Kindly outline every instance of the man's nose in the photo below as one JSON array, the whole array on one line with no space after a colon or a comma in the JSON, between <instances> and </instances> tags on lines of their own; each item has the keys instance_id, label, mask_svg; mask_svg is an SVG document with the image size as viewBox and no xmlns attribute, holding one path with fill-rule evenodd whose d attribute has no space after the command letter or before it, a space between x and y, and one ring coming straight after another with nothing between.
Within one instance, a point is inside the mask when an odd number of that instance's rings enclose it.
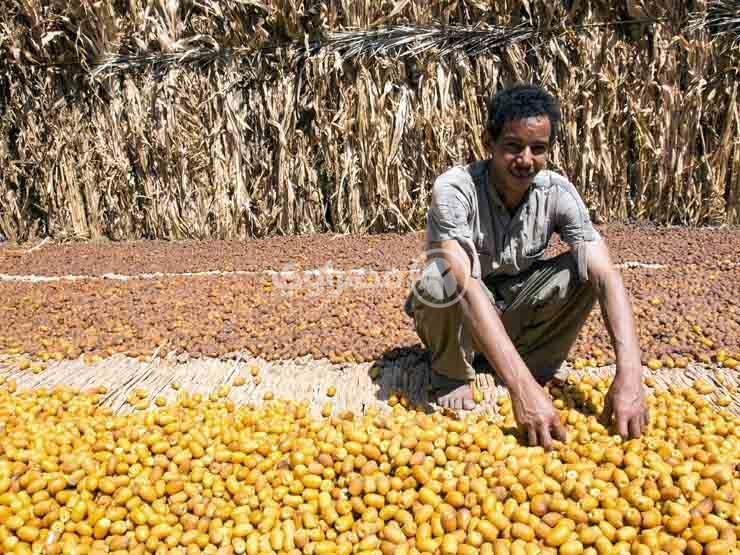
<instances>
[{"instance_id":1,"label":"man's nose","mask_svg":"<svg viewBox=\"0 0 740 555\"><path fill-rule=\"evenodd\" d=\"M533 158L531 149L529 147L525 147L520 153L518 159L518 163L525 166L531 166L533 163Z\"/></svg>"}]
</instances>

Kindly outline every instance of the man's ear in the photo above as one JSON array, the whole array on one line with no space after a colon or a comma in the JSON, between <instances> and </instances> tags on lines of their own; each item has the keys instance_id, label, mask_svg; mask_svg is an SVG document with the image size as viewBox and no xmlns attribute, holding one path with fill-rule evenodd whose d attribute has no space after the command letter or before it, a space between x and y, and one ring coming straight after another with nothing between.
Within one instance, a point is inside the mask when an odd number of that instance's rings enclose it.
<instances>
[{"instance_id":1,"label":"man's ear","mask_svg":"<svg viewBox=\"0 0 740 555\"><path fill-rule=\"evenodd\" d=\"M482 143L483 145L489 153L493 153L494 144L494 140L492 136L491 132L488 128L484 128L482 135Z\"/></svg>"}]
</instances>

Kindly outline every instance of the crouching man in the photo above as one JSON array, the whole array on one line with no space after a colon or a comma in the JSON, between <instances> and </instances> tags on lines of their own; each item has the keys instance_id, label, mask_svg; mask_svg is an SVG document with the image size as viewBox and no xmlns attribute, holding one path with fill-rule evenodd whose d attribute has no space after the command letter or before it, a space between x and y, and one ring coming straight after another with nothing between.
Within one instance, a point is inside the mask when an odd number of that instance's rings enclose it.
<instances>
[{"instance_id":1,"label":"crouching man","mask_svg":"<svg viewBox=\"0 0 740 555\"><path fill-rule=\"evenodd\" d=\"M414 319L417 333L431 353L433 393L442 407L465 410L473 408L474 354L481 353L510 391L514 414L519 425L527 431L530 443L550 447L553 436L564 441L565 435L554 406L541 385L560 368L595 302L599 302L616 354L616 376L606 399L604 419L614 418L618 432L625 438L638 437L649 421L642 381L641 359L631 306L619 272L612 263L607 247L591 224L583 202L573 185L565 177L546 169L560 118L558 101L542 89L531 85L518 85L497 94L490 100L484 142L491 158L448 170L434 184L427 222L427 251L430 261L409 296L404 310ZM543 255L553 232L570 246L570 251L546 260Z\"/></svg>"}]
</instances>

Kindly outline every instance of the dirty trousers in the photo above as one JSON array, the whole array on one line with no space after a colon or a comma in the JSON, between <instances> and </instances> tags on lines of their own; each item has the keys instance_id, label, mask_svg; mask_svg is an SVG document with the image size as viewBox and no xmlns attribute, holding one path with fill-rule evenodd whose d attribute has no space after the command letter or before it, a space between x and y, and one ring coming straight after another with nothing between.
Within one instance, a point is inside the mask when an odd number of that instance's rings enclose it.
<instances>
[{"instance_id":1,"label":"dirty trousers","mask_svg":"<svg viewBox=\"0 0 740 555\"><path fill-rule=\"evenodd\" d=\"M535 263L526 271L514 276L495 276L482 280L483 289L498 311L509 337L534 376L539 379L547 379L557 371L565 360L583 324L593 308L596 298L594 290L589 282L580 281L575 260L569 252ZM473 358L480 350L474 339L459 302L441 307L450 298L444 296L444 272L440 272L439 266L429 265L407 298L405 310L414 320L417 333L431 354L431 367L435 372L456 380L470 380L474 378Z\"/></svg>"}]
</instances>

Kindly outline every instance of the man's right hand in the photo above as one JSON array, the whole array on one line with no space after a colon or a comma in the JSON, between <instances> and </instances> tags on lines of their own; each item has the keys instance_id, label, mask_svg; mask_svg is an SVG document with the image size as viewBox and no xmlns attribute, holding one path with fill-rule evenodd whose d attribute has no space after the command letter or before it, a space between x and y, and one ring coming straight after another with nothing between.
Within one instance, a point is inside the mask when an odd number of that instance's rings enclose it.
<instances>
[{"instance_id":1,"label":"man's right hand","mask_svg":"<svg viewBox=\"0 0 740 555\"><path fill-rule=\"evenodd\" d=\"M566 434L552 403L542 387L535 380L509 337L495 305L491 302L483 290L484 284L478 279L472 279L471 266L468 256L456 240L448 240L430 245L433 249L440 249L449 266L449 270L456 284L467 284L461 291L462 295L459 301L465 317L468 321L475 341L493 368L506 385L511 395L514 414L518 424L527 430L530 444L535 445L539 444L549 450L552 446L552 436L562 441L566 440Z\"/></svg>"},{"instance_id":2,"label":"man's right hand","mask_svg":"<svg viewBox=\"0 0 740 555\"><path fill-rule=\"evenodd\" d=\"M566 441L566 431L552 402L542 387L532 379L511 388L510 391L515 419L520 426L527 431L530 446L541 445L547 450L551 449L553 437L561 441Z\"/></svg>"}]
</instances>

